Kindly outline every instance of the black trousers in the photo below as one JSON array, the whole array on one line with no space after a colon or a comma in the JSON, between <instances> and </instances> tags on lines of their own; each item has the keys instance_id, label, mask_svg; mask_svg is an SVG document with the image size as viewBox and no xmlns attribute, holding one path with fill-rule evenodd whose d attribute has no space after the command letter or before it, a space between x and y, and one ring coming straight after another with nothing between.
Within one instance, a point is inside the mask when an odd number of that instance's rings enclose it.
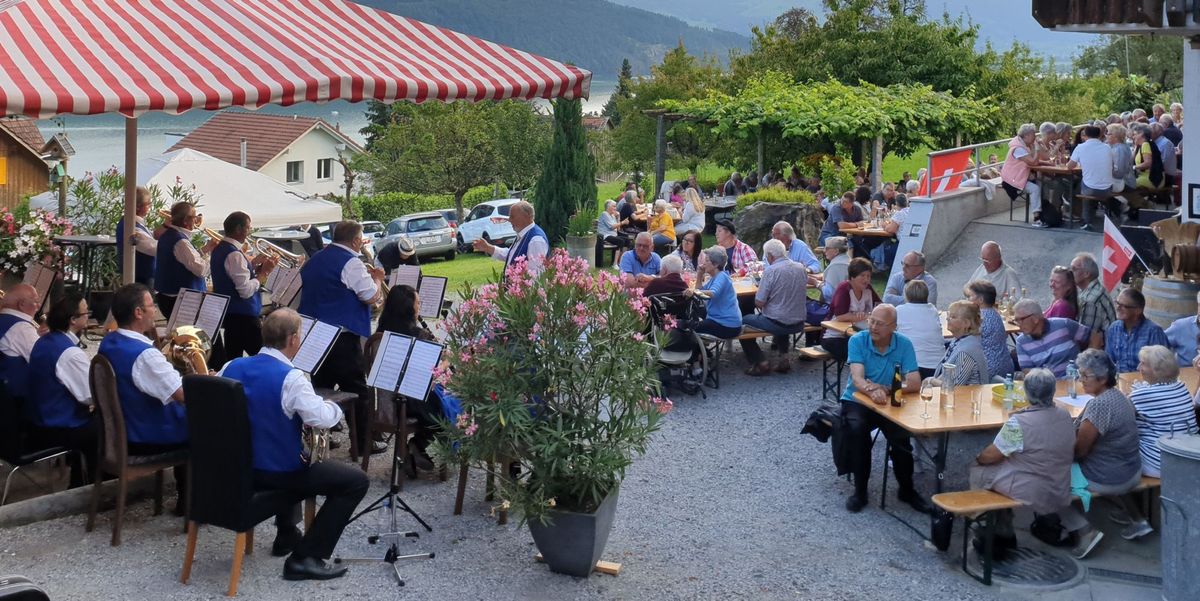
<instances>
[{"instance_id":1,"label":"black trousers","mask_svg":"<svg viewBox=\"0 0 1200 601\"><path fill-rule=\"evenodd\" d=\"M891 446L891 458L894 472L900 491L911 491L913 487L913 474L914 468L913 451L909 433L899 426L868 408L855 401L842 401L841 404L844 423L847 429L846 449L851 472L854 476L856 494L865 497L867 493L867 484L871 473L872 453L871 431L877 428L882 432Z\"/></svg>"},{"instance_id":2,"label":"black trousers","mask_svg":"<svg viewBox=\"0 0 1200 601\"><path fill-rule=\"evenodd\" d=\"M127 448L129 455L153 455L171 452L188 448L188 444L184 442L180 443L140 443L129 441ZM176 483L178 497L177 502L182 503L187 497L187 464L173 467L173 473Z\"/></svg>"},{"instance_id":3,"label":"black trousers","mask_svg":"<svg viewBox=\"0 0 1200 601\"><path fill-rule=\"evenodd\" d=\"M158 306L163 318L169 321L176 301L176 296L167 295L160 292L155 294L155 298Z\"/></svg>"},{"instance_id":4,"label":"black trousers","mask_svg":"<svg viewBox=\"0 0 1200 601\"><path fill-rule=\"evenodd\" d=\"M357 432L355 432L357 447L360 453L369 453L369 425L368 387L366 383L363 363L362 338L351 332L343 331L338 336L323 363L311 379L315 388L335 388L358 395L358 399L354 406L354 416Z\"/></svg>"},{"instance_id":5,"label":"black trousers","mask_svg":"<svg viewBox=\"0 0 1200 601\"><path fill-rule=\"evenodd\" d=\"M848 359L848 338L844 336L834 337L826 336L821 341L821 346L827 351L840 363L845 363Z\"/></svg>"},{"instance_id":6,"label":"black trousers","mask_svg":"<svg viewBox=\"0 0 1200 601\"><path fill-rule=\"evenodd\" d=\"M298 497L324 496L324 501L311 526L294 549L292 556L297 559L309 557L325 560L330 557L349 519L369 489L369 480L366 474L357 468L341 463L323 462L295 472L271 472L254 470L254 489L266 491L279 490L294 492ZM297 513L293 508L275 517L277 526L288 524L295 525Z\"/></svg>"},{"instance_id":7,"label":"black trousers","mask_svg":"<svg viewBox=\"0 0 1200 601\"><path fill-rule=\"evenodd\" d=\"M84 484L83 475L85 467L80 462L81 454L93 479L100 477L96 472L98 465L97 456L100 427L99 421L93 416L85 425L75 428L54 428L29 425L30 443L39 447L61 446L77 452L68 455L68 464L70 468L70 482L69 486L73 488Z\"/></svg>"},{"instance_id":8,"label":"black trousers","mask_svg":"<svg viewBox=\"0 0 1200 601\"><path fill-rule=\"evenodd\" d=\"M227 313L224 320L224 329L223 338L226 362L247 355L254 356L262 347L261 320L259 316L253 316L231 313Z\"/></svg>"}]
</instances>

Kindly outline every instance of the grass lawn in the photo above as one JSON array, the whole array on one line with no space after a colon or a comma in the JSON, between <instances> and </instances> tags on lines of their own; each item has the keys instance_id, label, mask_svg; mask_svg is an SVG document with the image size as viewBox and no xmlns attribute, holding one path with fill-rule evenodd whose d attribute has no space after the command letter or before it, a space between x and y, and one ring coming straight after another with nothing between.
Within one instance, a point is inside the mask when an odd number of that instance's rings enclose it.
<instances>
[{"instance_id":1,"label":"grass lawn","mask_svg":"<svg viewBox=\"0 0 1200 601\"><path fill-rule=\"evenodd\" d=\"M477 253L459 254L455 260L449 261L438 259L432 259L421 265L423 274L444 277L448 277L448 292L460 293L464 284L469 284L474 287L486 283L501 271L503 264L485 255Z\"/></svg>"},{"instance_id":2,"label":"grass lawn","mask_svg":"<svg viewBox=\"0 0 1200 601\"><path fill-rule=\"evenodd\" d=\"M923 148L906 157L898 156L890 154L883 159L883 181L888 182L898 181L904 172L908 171L914 178L918 170L928 166L928 153L931 149ZM989 154L995 154L1002 160L1006 153L1006 146L1002 145L980 149L981 160L986 163Z\"/></svg>"}]
</instances>

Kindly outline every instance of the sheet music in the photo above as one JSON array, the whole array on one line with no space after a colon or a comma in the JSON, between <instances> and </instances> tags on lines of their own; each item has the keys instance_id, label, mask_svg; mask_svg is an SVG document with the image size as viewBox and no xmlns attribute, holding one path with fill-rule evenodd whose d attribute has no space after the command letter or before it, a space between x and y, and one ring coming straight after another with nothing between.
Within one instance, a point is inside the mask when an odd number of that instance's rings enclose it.
<instances>
[{"instance_id":1,"label":"sheet music","mask_svg":"<svg viewBox=\"0 0 1200 601\"><path fill-rule=\"evenodd\" d=\"M176 327L186 325L195 325L204 299L204 293L188 289L180 289L171 317L168 323L167 332L174 332Z\"/></svg>"},{"instance_id":2,"label":"sheet music","mask_svg":"<svg viewBox=\"0 0 1200 601\"><path fill-rule=\"evenodd\" d=\"M419 315L422 317L435 318L439 316L444 298L448 278L444 277L426 276L421 279L418 294L420 301L420 308Z\"/></svg>"},{"instance_id":3,"label":"sheet music","mask_svg":"<svg viewBox=\"0 0 1200 601\"><path fill-rule=\"evenodd\" d=\"M390 392L394 391L403 371L410 350L414 342L413 338L389 332L385 332L375 356L368 378L368 384L373 387Z\"/></svg>"},{"instance_id":4,"label":"sheet music","mask_svg":"<svg viewBox=\"0 0 1200 601\"><path fill-rule=\"evenodd\" d=\"M414 344L398 390L401 395L416 400L424 401L432 383L433 371L439 360L443 349L441 345L417 339Z\"/></svg>"},{"instance_id":5,"label":"sheet music","mask_svg":"<svg viewBox=\"0 0 1200 601\"><path fill-rule=\"evenodd\" d=\"M301 315L301 325L299 334L302 342L305 339L315 322L313 318Z\"/></svg>"},{"instance_id":6,"label":"sheet music","mask_svg":"<svg viewBox=\"0 0 1200 601\"><path fill-rule=\"evenodd\" d=\"M57 272L44 266L41 262L33 261L27 267L22 282L35 288L40 308L47 301L51 288Z\"/></svg>"},{"instance_id":7,"label":"sheet music","mask_svg":"<svg viewBox=\"0 0 1200 601\"><path fill-rule=\"evenodd\" d=\"M421 269L419 266L405 265L401 265L392 271L389 286L390 288L394 288L400 285L408 285L417 291L421 278Z\"/></svg>"},{"instance_id":8,"label":"sheet music","mask_svg":"<svg viewBox=\"0 0 1200 601\"><path fill-rule=\"evenodd\" d=\"M288 282L298 273L298 269L292 268L287 268L279 266L272 270L264 286L267 290L273 294L281 292Z\"/></svg>"},{"instance_id":9,"label":"sheet music","mask_svg":"<svg viewBox=\"0 0 1200 601\"><path fill-rule=\"evenodd\" d=\"M294 366L307 373L314 373L319 367L340 331L338 327L324 322L316 321L303 341L300 348L292 362Z\"/></svg>"},{"instance_id":10,"label":"sheet music","mask_svg":"<svg viewBox=\"0 0 1200 601\"><path fill-rule=\"evenodd\" d=\"M299 271L296 269L295 276L285 283L281 283L284 287L281 293L277 296L272 295L274 300L278 306L291 306L298 296L302 285L302 279L299 275Z\"/></svg>"},{"instance_id":11,"label":"sheet music","mask_svg":"<svg viewBox=\"0 0 1200 601\"><path fill-rule=\"evenodd\" d=\"M203 294L202 301L195 321L195 325L209 335L210 339L215 336L220 327L230 300L228 296L217 294Z\"/></svg>"}]
</instances>

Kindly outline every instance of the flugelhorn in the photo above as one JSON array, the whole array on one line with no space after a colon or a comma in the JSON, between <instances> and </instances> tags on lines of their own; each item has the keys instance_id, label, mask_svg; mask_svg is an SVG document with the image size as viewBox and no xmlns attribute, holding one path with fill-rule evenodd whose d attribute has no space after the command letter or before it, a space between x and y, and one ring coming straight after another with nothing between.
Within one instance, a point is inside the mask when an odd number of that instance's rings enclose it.
<instances>
[{"instance_id":1,"label":"flugelhorn","mask_svg":"<svg viewBox=\"0 0 1200 601\"><path fill-rule=\"evenodd\" d=\"M277 260L279 264L287 268L294 268L300 266L304 260L304 256L288 251L276 244L268 240L261 238L254 238L253 248L259 253Z\"/></svg>"},{"instance_id":2,"label":"flugelhorn","mask_svg":"<svg viewBox=\"0 0 1200 601\"><path fill-rule=\"evenodd\" d=\"M164 338L160 350L176 370L183 375L195 374L208 375L207 360L212 349L209 338L203 330L194 326L184 326L177 327Z\"/></svg>"}]
</instances>

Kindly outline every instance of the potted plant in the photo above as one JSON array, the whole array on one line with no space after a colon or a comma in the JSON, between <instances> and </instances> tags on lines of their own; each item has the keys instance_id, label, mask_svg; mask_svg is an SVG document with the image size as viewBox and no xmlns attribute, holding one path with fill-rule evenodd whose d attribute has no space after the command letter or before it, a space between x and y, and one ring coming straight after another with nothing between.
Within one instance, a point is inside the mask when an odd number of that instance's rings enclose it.
<instances>
[{"instance_id":1,"label":"potted plant","mask_svg":"<svg viewBox=\"0 0 1200 601\"><path fill-rule=\"evenodd\" d=\"M11 285L20 282L29 263L36 261L45 261L60 254L60 248L53 242L57 236L71 235L73 227L70 221L40 209L31 209L26 201L12 211L0 206L0 284L6 288Z\"/></svg>"},{"instance_id":2,"label":"potted plant","mask_svg":"<svg viewBox=\"0 0 1200 601\"><path fill-rule=\"evenodd\" d=\"M671 407L670 401L658 397L653 345L644 335L649 302L624 291L613 273L591 273L586 262L557 249L546 260L541 274L530 273L522 259L508 269L504 281L466 290L458 311L446 320L448 369L438 371L437 378L461 401L462 411L434 452L440 459L469 460L473 465L497 471L500 497L531 530L538 547L552 571L587 577L603 551L616 508L619 486L634 457L643 453L661 418ZM519 464L519 475L509 470L512 464Z\"/></svg>"},{"instance_id":3,"label":"potted plant","mask_svg":"<svg viewBox=\"0 0 1200 601\"><path fill-rule=\"evenodd\" d=\"M589 210L581 207L571 218L568 222L567 234L565 238L565 247L569 256L587 261L589 267L595 267L596 239L596 220L597 216L594 210Z\"/></svg>"}]
</instances>

